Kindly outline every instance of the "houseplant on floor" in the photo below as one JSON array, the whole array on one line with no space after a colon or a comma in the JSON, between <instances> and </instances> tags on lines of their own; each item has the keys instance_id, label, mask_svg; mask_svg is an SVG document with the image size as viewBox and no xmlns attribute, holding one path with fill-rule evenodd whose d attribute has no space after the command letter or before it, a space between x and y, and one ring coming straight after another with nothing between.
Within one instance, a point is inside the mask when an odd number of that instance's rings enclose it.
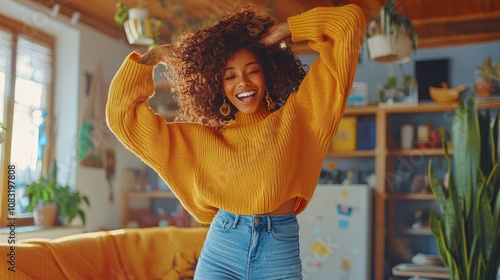
<instances>
[{"instance_id":1,"label":"houseplant on floor","mask_svg":"<svg viewBox=\"0 0 500 280\"><path fill-rule=\"evenodd\" d=\"M389 0L381 7L380 14L375 16L367 25L366 38L368 57L378 62L395 63L405 63L410 59L411 51L416 51L418 44L418 35L412 21L405 15L398 13L398 8L395 0Z\"/></svg>"},{"instance_id":2,"label":"houseplant on floor","mask_svg":"<svg viewBox=\"0 0 500 280\"><path fill-rule=\"evenodd\" d=\"M86 221L85 213L81 207L84 204L90 206L89 200L87 196L82 194L77 190L72 189L67 185L62 185L57 182L57 164L55 160L52 164L49 178L41 176L39 180L26 185L26 193L29 200L28 211L33 211L33 215L36 225L45 226L53 226L57 221L59 217L59 222L64 222L71 223L77 215L85 226Z\"/></svg>"},{"instance_id":3,"label":"houseplant on floor","mask_svg":"<svg viewBox=\"0 0 500 280\"><path fill-rule=\"evenodd\" d=\"M475 102L475 93L469 96L468 100L461 102L455 111L451 131L451 136L453 151L453 162L450 161L445 139L443 137L443 143L449 178L447 186L443 185L437 177L431 161L429 165L429 182L432 190L443 213L430 212L430 226L437 243L439 252L450 273L450 279L460 280L473 279L495 279L500 263L500 182L498 174L498 113L492 126L490 112L482 113L478 112Z\"/></svg>"}]
</instances>

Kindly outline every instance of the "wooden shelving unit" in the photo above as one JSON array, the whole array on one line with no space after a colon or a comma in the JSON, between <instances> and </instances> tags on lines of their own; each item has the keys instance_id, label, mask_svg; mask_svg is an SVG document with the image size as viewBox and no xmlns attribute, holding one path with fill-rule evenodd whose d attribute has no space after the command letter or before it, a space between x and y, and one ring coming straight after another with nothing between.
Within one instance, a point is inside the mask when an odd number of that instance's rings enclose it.
<instances>
[{"instance_id":1,"label":"wooden shelving unit","mask_svg":"<svg viewBox=\"0 0 500 280\"><path fill-rule=\"evenodd\" d=\"M404 193L402 194L388 194L387 197L390 200L416 200L431 201L435 200L435 196L431 193Z\"/></svg>"},{"instance_id":2,"label":"wooden shelving unit","mask_svg":"<svg viewBox=\"0 0 500 280\"><path fill-rule=\"evenodd\" d=\"M429 227L424 227L415 229L411 228L405 229L400 231L401 234L408 235L432 235L432 233Z\"/></svg>"},{"instance_id":3,"label":"wooden shelving unit","mask_svg":"<svg viewBox=\"0 0 500 280\"><path fill-rule=\"evenodd\" d=\"M135 209L130 207L131 200L138 199L149 199L158 198L169 199L173 199L178 200L172 192L164 191L143 191L145 192L124 190L122 193L122 201L121 226L126 228L130 221L137 221L138 218L149 215L152 210L141 208Z\"/></svg>"},{"instance_id":4,"label":"wooden shelving unit","mask_svg":"<svg viewBox=\"0 0 500 280\"><path fill-rule=\"evenodd\" d=\"M435 156L444 156L446 151L442 148L426 148L424 149L420 149L398 150L393 150L389 152L388 151L388 156L393 157L401 156L405 157L418 156L432 157ZM450 148L448 151L448 155L452 155L452 151Z\"/></svg>"},{"instance_id":5,"label":"wooden shelving unit","mask_svg":"<svg viewBox=\"0 0 500 280\"><path fill-rule=\"evenodd\" d=\"M343 152L331 152L327 153L326 157L331 158L364 158L375 157L376 155L376 151L374 150L365 150L367 151L363 151Z\"/></svg>"},{"instance_id":6,"label":"wooden shelving unit","mask_svg":"<svg viewBox=\"0 0 500 280\"><path fill-rule=\"evenodd\" d=\"M373 116L376 128L376 145L374 150L362 151L327 153L328 158L350 158L362 160L366 158L374 158L376 181L374 193L374 208L375 214L373 224L374 237L373 241L372 278L378 280L387 279L386 270L386 263L388 251L386 241L400 234L412 236L424 236L432 234L428 228L396 230L392 223L395 213L394 204L399 201L432 202L436 199L432 193L391 193L392 183L387 177L394 167L393 161L399 158L414 157L445 157L445 151L441 148L434 148L402 150L397 148L389 147L389 132L400 128L389 127L389 119L395 117L407 117L414 118L421 114L429 115L429 113L442 114L451 120L453 116L453 112L457 107L459 103L446 104L425 103L419 104L374 105L363 107L348 107L345 112L345 116ZM478 109L500 109L500 100L478 102ZM448 154L452 157L453 151L449 147Z\"/></svg>"}]
</instances>

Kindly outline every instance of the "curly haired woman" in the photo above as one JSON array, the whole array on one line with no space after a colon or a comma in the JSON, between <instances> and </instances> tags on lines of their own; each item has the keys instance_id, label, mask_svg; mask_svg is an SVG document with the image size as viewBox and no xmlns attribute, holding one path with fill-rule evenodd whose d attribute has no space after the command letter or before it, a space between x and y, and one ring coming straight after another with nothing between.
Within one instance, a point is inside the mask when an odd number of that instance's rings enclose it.
<instances>
[{"instance_id":1,"label":"curly haired woman","mask_svg":"<svg viewBox=\"0 0 500 280\"><path fill-rule=\"evenodd\" d=\"M215 24L197 32L182 34L173 45L158 46L142 56L134 51L128 56L114 78L111 86L107 109L108 124L120 141L155 170L170 187L186 209L201 223L211 223L196 269L195 279L302 279L298 230L296 216L305 209L314 192L325 154L342 117L355 74L360 46L365 28L365 17L356 5L332 8L315 8L302 14L288 18L286 22L277 24L269 17L254 8L247 8L228 15ZM166 122L149 107L147 101L154 94L153 67L159 63L166 64L180 107L178 122ZM319 56L311 65L307 74L300 62L289 49L280 47L279 42L291 36L293 42L308 40L310 48L318 52Z\"/></svg>"}]
</instances>

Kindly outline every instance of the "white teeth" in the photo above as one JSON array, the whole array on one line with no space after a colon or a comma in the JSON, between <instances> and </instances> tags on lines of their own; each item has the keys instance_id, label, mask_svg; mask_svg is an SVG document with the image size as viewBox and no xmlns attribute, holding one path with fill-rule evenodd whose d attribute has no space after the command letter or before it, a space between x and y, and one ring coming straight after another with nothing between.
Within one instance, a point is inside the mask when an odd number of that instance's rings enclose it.
<instances>
[{"instance_id":1,"label":"white teeth","mask_svg":"<svg viewBox=\"0 0 500 280\"><path fill-rule=\"evenodd\" d=\"M250 92L245 92L241 93L236 96L237 98L241 98L245 97L250 96L256 93L255 91L248 91Z\"/></svg>"}]
</instances>

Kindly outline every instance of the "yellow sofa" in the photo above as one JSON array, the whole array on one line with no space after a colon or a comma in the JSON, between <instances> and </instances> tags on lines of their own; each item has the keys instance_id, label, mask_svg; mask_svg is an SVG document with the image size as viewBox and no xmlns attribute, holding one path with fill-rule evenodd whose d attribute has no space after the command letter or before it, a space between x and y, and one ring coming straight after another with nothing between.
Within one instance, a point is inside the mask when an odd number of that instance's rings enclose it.
<instances>
[{"instance_id":1,"label":"yellow sofa","mask_svg":"<svg viewBox=\"0 0 500 280\"><path fill-rule=\"evenodd\" d=\"M192 279L194 271L208 228L204 227L188 228L168 227L164 228L155 227L139 229L126 229L78 234L56 239L31 239L17 242L14 249L11 244L5 243L0 244L0 279L73 280L95 280L132 279L136 280L173 279Z\"/></svg>"}]
</instances>

